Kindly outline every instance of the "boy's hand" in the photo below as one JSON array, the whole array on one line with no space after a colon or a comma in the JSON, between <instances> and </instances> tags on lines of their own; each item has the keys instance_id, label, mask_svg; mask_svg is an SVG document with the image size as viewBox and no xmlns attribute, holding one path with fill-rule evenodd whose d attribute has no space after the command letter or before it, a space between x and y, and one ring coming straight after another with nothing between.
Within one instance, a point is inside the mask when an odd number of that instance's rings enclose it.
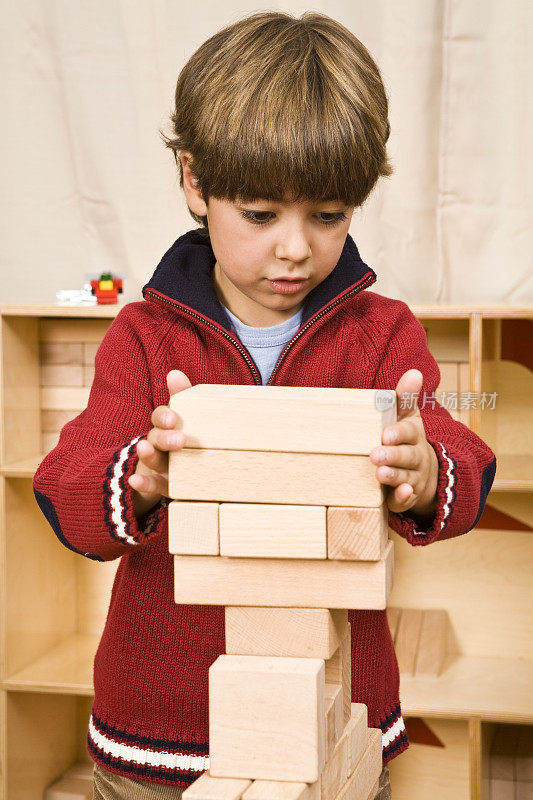
<instances>
[{"instance_id":1,"label":"boy's hand","mask_svg":"<svg viewBox=\"0 0 533 800\"><path fill-rule=\"evenodd\" d=\"M396 488L390 490L386 498L387 507L392 511L400 513L409 510L423 518L431 518L436 510L436 494L438 479L438 460L433 448L426 439L425 431L417 402L423 379L422 373L416 369L410 369L402 375L395 389L397 397L397 421L392 425L387 426L382 433L382 446L375 447L370 454L371 461L378 466L375 478L382 483ZM407 408L401 408L402 393L408 392L410 402L406 404Z\"/></svg>"},{"instance_id":2,"label":"boy's hand","mask_svg":"<svg viewBox=\"0 0 533 800\"><path fill-rule=\"evenodd\" d=\"M146 440L138 441L136 448L139 460L135 471L128 480L130 485L133 489L134 516L141 516L158 503L162 496L168 496L168 475L169 451L182 449L185 441L185 436L183 432L173 430L178 420L177 415L167 406L157 406L152 413L151 421L154 426L148 434ZM171 370L167 375L167 383L170 396L178 392L191 387L191 383L185 374L178 370Z\"/></svg>"}]
</instances>

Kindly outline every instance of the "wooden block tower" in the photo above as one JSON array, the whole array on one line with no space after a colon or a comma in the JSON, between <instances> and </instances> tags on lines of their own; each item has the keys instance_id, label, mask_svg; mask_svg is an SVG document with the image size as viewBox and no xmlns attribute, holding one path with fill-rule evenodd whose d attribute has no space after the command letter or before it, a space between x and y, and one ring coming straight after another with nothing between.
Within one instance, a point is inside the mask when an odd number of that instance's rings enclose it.
<instances>
[{"instance_id":1,"label":"wooden block tower","mask_svg":"<svg viewBox=\"0 0 533 800\"><path fill-rule=\"evenodd\" d=\"M183 794L184 800L365 800L374 796L382 764L382 730L367 728L367 706L351 702L351 636L348 609L385 609L393 581L393 544L388 538L386 497L368 455L380 443L383 428L396 421L396 398L394 390L200 384L171 396L170 404L186 437L184 448L169 455L169 551L174 554L176 603L225 605L226 651L209 668L209 768Z\"/></svg>"}]
</instances>

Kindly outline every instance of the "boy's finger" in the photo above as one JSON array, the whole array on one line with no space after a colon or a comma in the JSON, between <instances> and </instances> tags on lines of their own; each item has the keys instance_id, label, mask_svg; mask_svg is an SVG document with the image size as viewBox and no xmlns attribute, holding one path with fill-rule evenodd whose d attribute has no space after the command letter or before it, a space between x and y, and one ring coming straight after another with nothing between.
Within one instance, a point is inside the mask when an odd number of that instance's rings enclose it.
<instances>
[{"instance_id":1,"label":"boy's finger","mask_svg":"<svg viewBox=\"0 0 533 800\"><path fill-rule=\"evenodd\" d=\"M169 372L166 377L167 379L167 384L170 396L188 388L191 388L192 385L188 377L181 370L174 369Z\"/></svg>"},{"instance_id":2,"label":"boy's finger","mask_svg":"<svg viewBox=\"0 0 533 800\"><path fill-rule=\"evenodd\" d=\"M395 389L397 397L397 413L398 419L420 415L420 411L418 407L418 397L423 384L423 376L420 370L414 368L408 370L401 376Z\"/></svg>"},{"instance_id":3,"label":"boy's finger","mask_svg":"<svg viewBox=\"0 0 533 800\"><path fill-rule=\"evenodd\" d=\"M167 406L158 406L153 410L151 417L151 421L154 426L160 428L174 428L178 420L178 415Z\"/></svg>"},{"instance_id":4,"label":"boy's finger","mask_svg":"<svg viewBox=\"0 0 533 800\"><path fill-rule=\"evenodd\" d=\"M405 469L399 469L386 466L379 466L376 471L376 479L384 484L396 487L404 483L411 485L414 488L418 483L419 479L419 475L417 471Z\"/></svg>"},{"instance_id":5,"label":"boy's finger","mask_svg":"<svg viewBox=\"0 0 533 800\"><path fill-rule=\"evenodd\" d=\"M386 500L387 507L392 511L397 513L401 513L409 509L416 501L413 487L408 484L403 483L391 490Z\"/></svg>"},{"instance_id":6,"label":"boy's finger","mask_svg":"<svg viewBox=\"0 0 533 800\"><path fill-rule=\"evenodd\" d=\"M174 430L164 430L156 428L152 428L148 435L147 440L153 447L155 453L150 453L146 449L146 454L149 460L150 466L152 466L152 460L156 465L164 464L168 458L168 452L179 449L184 446L185 436L182 431Z\"/></svg>"},{"instance_id":7,"label":"boy's finger","mask_svg":"<svg viewBox=\"0 0 533 800\"><path fill-rule=\"evenodd\" d=\"M129 477L129 482L133 489L142 494L152 494L167 495L168 489L168 477L165 481L165 477L158 474L146 475L135 473Z\"/></svg>"},{"instance_id":8,"label":"boy's finger","mask_svg":"<svg viewBox=\"0 0 533 800\"><path fill-rule=\"evenodd\" d=\"M148 439L137 442L136 448L139 461L137 473L149 474L153 470L158 471L158 468L164 468L164 454L161 454Z\"/></svg>"},{"instance_id":9,"label":"boy's finger","mask_svg":"<svg viewBox=\"0 0 533 800\"><path fill-rule=\"evenodd\" d=\"M410 469L415 470L419 468L421 463L420 456L421 456L420 449L410 444L403 444L388 447L380 446L373 449L370 454L371 461L378 466L385 465L393 467Z\"/></svg>"},{"instance_id":10,"label":"boy's finger","mask_svg":"<svg viewBox=\"0 0 533 800\"><path fill-rule=\"evenodd\" d=\"M387 426L382 433L382 441L384 445L392 444L396 445L401 443L408 444L416 444L421 435L420 426L421 418L412 417L408 417L398 421L392 425ZM391 435L392 433L396 434L396 438L392 442Z\"/></svg>"}]
</instances>

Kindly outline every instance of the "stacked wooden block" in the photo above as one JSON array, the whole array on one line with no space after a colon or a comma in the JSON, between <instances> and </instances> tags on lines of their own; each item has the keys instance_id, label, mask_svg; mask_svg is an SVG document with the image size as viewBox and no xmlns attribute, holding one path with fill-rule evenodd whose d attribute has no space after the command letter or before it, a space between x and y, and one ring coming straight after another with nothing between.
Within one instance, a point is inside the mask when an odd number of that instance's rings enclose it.
<instances>
[{"instance_id":1,"label":"stacked wooden block","mask_svg":"<svg viewBox=\"0 0 533 800\"><path fill-rule=\"evenodd\" d=\"M447 643L449 622L447 610L441 609L417 609L393 607L388 607L387 612L388 622L396 653L400 673L412 676L439 677L444 666L447 650Z\"/></svg>"},{"instance_id":2,"label":"stacked wooden block","mask_svg":"<svg viewBox=\"0 0 533 800\"><path fill-rule=\"evenodd\" d=\"M453 418L469 426L469 405L467 395L470 386L469 365L470 357L468 320L462 319L450 320L424 318L420 320L426 333L427 344L439 367L441 379L435 393L436 400L448 410Z\"/></svg>"},{"instance_id":3,"label":"stacked wooden block","mask_svg":"<svg viewBox=\"0 0 533 800\"><path fill-rule=\"evenodd\" d=\"M347 608L384 609L392 586L393 546L389 540L384 492L368 454L381 440L382 429L396 420L395 391L223 385L198 385L170 397L186 439L184 448L169 455L169 551L174 554L176 603L225 605L226 650L209 669L209 770L184 792L185 800L273 799L364 800L375 795L382 762L381 730L367 728L367 706L351 703L351 634Z\"/></svg>"},{"instance_id":4,"label":"stacked wooden block","mask_svg":"<svg viewBox=\"0 0 533 800\"><path fill-rule=\"evenodd\" d=\"M39 371L41 420L41 452L46 454L57 445L62 427L77 416L87 406L90 390L94 377L94 363L96 352L111 322L107 319L64 319L53 317L40 320L39 343L39 353L40 367Z\"/></svg>"},{"instance_id":5,"label":"stacked wooden block","mask_svg":"<svg viewBox=\"0 0 533 800\"><path fill-rule=\"evenodd\" d=\"M44 791L44 800L92 800L93 796L93 771L94 765L92 761L81 761L74 764L57 780Z\"/></svg>"}]
</instances>

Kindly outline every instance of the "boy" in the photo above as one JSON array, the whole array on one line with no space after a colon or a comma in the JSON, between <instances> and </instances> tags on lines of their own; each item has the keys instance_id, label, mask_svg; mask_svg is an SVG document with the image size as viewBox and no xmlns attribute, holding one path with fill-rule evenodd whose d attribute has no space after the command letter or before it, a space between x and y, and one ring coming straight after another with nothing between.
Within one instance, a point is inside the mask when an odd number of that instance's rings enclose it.
<instances>
[{"instance_id":1,"label":"boy","mask_svg":"<svg viewBox=\"0 0 533 800\"><path fill-rule=\"evenodd\" d=\"M427 348L424 330L405 304L367 290L377 276L361 259L348 230L354 209L362 204L380 176L392 174L385 147L389 132L386 97L379 70L365 48L347 29L324 15L308 11L299 18L280 12L259 12L216 33L195 52L178 77L172 122L175 138L165 140L175 156L190 213L201 226L182 235L166 253L143 291L144 300L126 305L114 319L95 357L95 376L86 410L62 429L59 444L42 462L33 480L36 499L62 544L90 559L119 560L106 624L94 662L94 699L86 744L95 764L95 798L173 798L208 768L208 668L225 649L224 607L179 605L173 599L173 560L167 549L168 451L183 447L183 434L172 431L177 417L168 407L169 395L198 383L255 384L397 389L399 416L371 455L377 479L388 486L389 525L416 546L466 533L478 522L497 466L492 452L479 438L436 403L419 402L435 391L440 380L439 368ZM377 798L390 798L387 763L409 746L400 710L398 669L385 611L349 611L352 633L352 700L368 705L368 724L383 732L383 769Z\"/></svg>"}]
</instances>

